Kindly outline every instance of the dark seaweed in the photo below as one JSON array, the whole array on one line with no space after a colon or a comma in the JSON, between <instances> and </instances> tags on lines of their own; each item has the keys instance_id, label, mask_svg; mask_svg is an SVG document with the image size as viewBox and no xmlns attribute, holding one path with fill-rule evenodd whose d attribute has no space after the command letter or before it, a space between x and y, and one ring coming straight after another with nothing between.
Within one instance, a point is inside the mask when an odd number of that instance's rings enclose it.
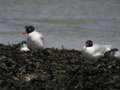
<instances>
[{"instance_id":1,"label":"dark seaweed","mask_svg":"<svg viewBox=\"0 0 120 90\"><path fill-rule=\"evenodd\" d=\"M22 52L19 50L20 44L10 45L6 45L0 44L0 90L120 90L120 60L114 57L102 57L96 60L86 58L84 55L82 55L81 51L73 50L61 49L51 48L47 48L39 50L36 52L31 51L27 52Z\"/></svg>"}]
</instances>

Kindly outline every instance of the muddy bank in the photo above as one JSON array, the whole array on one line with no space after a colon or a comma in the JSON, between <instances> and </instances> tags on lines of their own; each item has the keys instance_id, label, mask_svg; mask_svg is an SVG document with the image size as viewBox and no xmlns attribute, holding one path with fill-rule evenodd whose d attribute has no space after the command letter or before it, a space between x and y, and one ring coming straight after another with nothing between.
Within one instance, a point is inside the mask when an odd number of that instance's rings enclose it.
<instances>
[{"instance_id":1,"label":"muddy bank","mask_svg":"<svg viewBox=\"0 0 120 90\"><path fill-rule=\"evenodd\" d=\"M53 48L47 48L40 50L37 52L31 52L33 51L27 52L23 52L19 51L19 48L20 44L12 45L4 45L0 44L0 89L3 90L119 90L120 88L120 60L116 58L112 57L101 57L100 59L96 60L89 59L89 61L85 56L84 57L80 51L74 50L61 49L61 50Z\"/></svg>"}]
</instances>

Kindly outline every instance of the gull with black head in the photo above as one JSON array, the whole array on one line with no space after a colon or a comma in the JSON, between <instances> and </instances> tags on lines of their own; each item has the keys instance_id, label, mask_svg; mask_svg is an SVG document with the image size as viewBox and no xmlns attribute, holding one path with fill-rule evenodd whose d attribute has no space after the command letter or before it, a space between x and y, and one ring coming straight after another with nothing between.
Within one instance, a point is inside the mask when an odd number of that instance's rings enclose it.
<instances>
[{"instance_id":1,"label":"gull with black head","mask_svg":"<svg viewBox=\"0 0 120 90\"><path fill-rule=\"evenodd\" d=\"M110 45L106 45L94 44L92 40L87 40L85 43L83 51L87 54L93 57L99 57L104 56L104 53L111 50L112 46Z\"/></svg>"},{"instance_id":2,"label":"gull with black head","mask_svg":"<svg viewBox=\"0 0 120 90\"><path fill-rule=\"evenodd\" d=\"M27 40L27 46L30 50L37 51L39 49L43 48L44 46L44 38L42 34L36 31L34 26L30 25L29 26L25 26L25 32L23 32L23 34L27 34L28 35Z\"/></svg>"}]
</instances>

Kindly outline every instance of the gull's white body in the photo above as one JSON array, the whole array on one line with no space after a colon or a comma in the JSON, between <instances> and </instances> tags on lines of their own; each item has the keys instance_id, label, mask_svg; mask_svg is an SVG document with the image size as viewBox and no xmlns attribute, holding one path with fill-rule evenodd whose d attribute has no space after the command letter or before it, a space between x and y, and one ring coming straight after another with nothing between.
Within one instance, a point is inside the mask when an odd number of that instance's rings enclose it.
<instances>
[{"instance_id":1,"label":"gull's white body","mask_svg":"<svg viewBox=\"0 0 120 90\"><path fill-rule=\"evenodd\" d=\"M42 34L36 31L32 31L34 32L28 34L27 43L28 48L34 50L35 51L39 49L43 48L44 44L44 39Z\"/></svg>"},{"instance_id":2,"label":"gull's white body","mask_svg":"<svg viewBox=\"0 0 120 90\"><path fill-rule=\"evenodd\" d=\"M92 56L93 57L98 57L103 56L105 52L111 50L112 46L110 45L101 45L95 44L91 47L84 47L84 52Z\"/></svg>"}]
</instances>

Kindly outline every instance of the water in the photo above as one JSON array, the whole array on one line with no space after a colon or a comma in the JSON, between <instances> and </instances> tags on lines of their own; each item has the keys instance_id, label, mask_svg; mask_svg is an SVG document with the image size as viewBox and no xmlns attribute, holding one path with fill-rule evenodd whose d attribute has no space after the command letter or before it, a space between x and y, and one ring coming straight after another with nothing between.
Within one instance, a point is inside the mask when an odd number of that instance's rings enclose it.
<instances>
[{"instance_id":1,"label":"water","mask_svg":"<svg viewBox=\"0 0 120 90\"><path fill-rule=\"evenodd\" d=\"M35 25L36 29L40 32L44 34L45 38L46 47L54 47L61 48L62 44L66 48L72 49L76 49L80 50L83 46L85 41L89 39L90 39L97 43L104 44L110 44L120 49L120 9L120 0L0 0L0 43L8 44L9 43L17 43L23 40L26 40L26 36L25 36L21 34L24 30L24 26L30 24Z\"/></svg>"}]
</instances>

